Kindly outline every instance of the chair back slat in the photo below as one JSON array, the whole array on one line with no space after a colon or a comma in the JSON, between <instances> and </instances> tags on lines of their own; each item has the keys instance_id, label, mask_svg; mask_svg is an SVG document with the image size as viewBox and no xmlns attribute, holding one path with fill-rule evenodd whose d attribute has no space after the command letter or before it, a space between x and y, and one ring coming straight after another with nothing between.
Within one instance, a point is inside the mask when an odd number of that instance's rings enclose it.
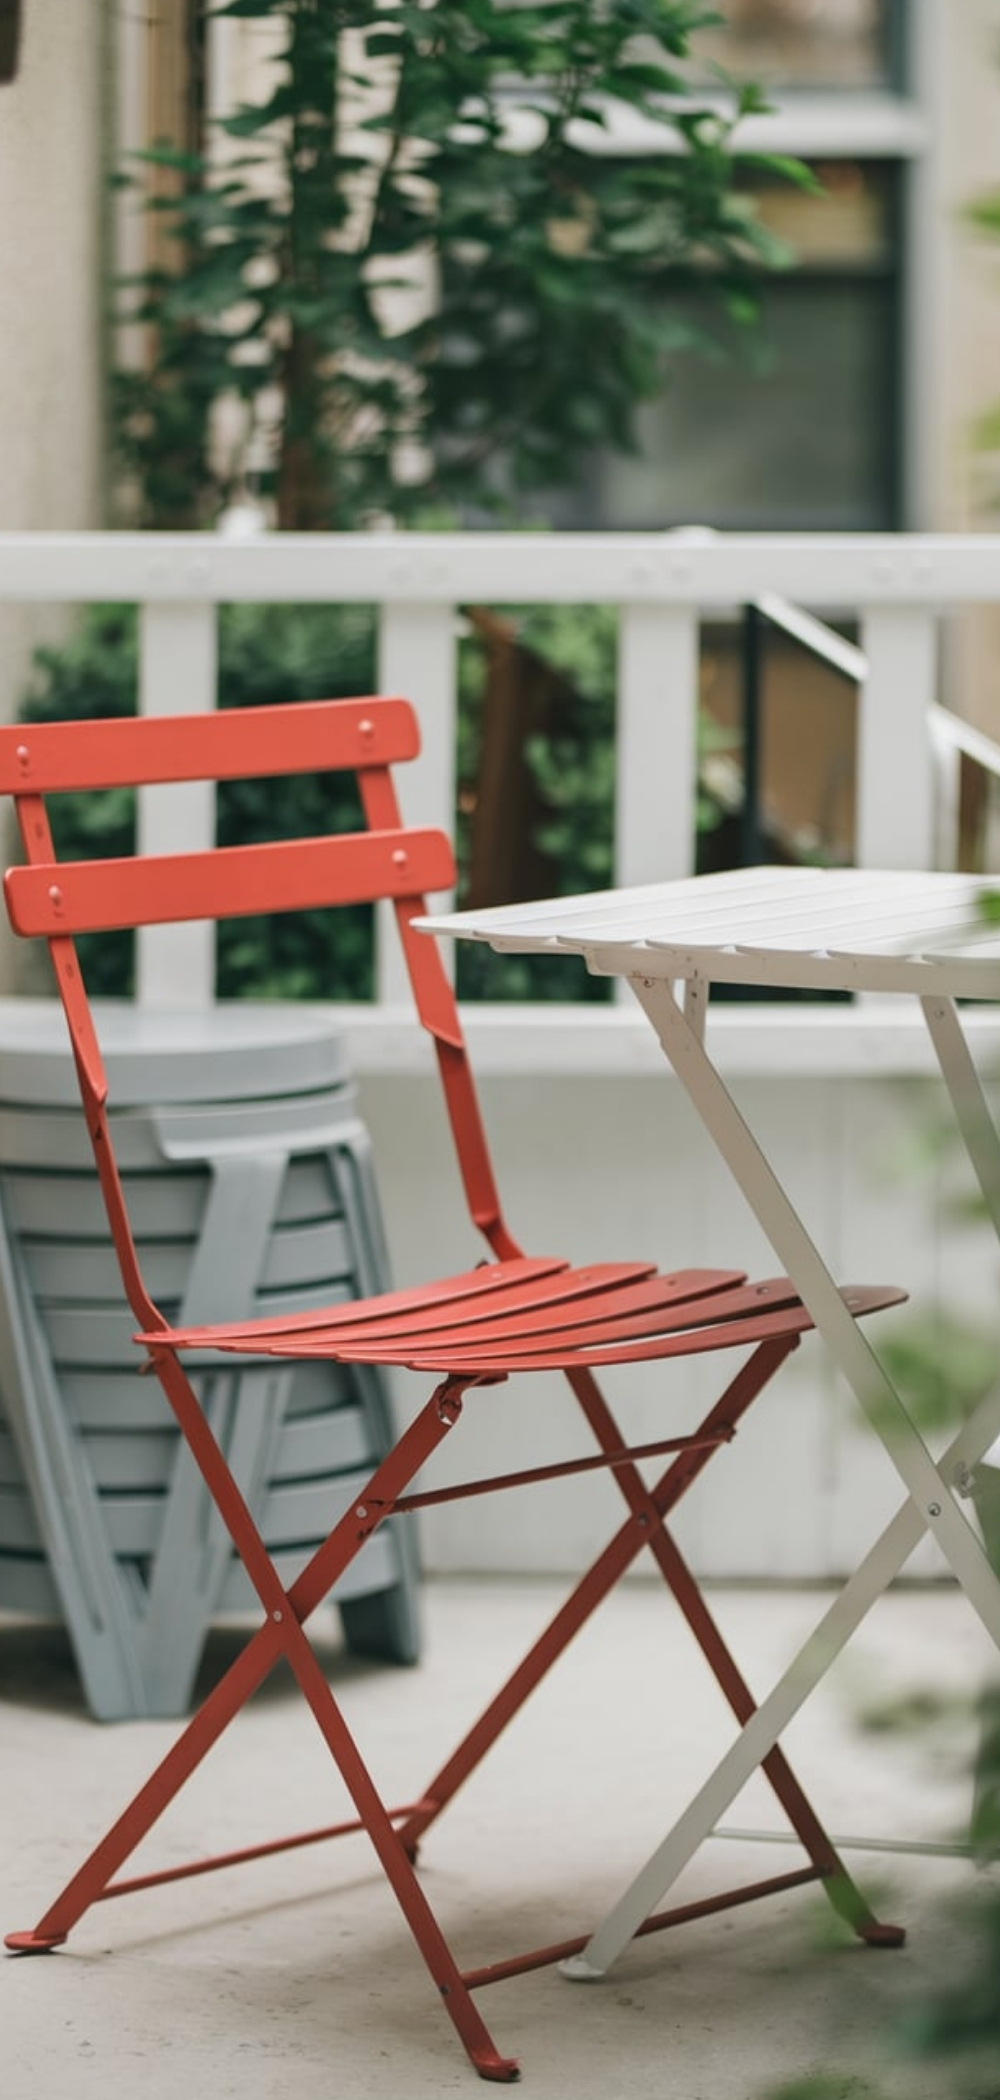
<instances>
[{"instance_id":1,"label":"chair back slat","mask_svg":"<svg viewBox=\"0 0 1000 2100\"><path fill-rule=\"evenodd\" d=\"M294 703L171 717L131 717L62 723L26 724L0 729L0 793L39 794L206 779L224 779L385 766L417 757L420 747L419 728L411 704L398 698L364 697L356 699Z\"/></svg>"},{"instance_id":2,"label":"chair back slat","mask_svg":"<svg viewBox=\"0 0 1000 2100\"><path fill-rule=\"evenodd\" d=\"M47 938L145 925L304 909L404 897L451 888L456 875L450 842L443 833L431 830L402 829L217 848L208 852L24 866L8 870L4 884L10 919L16 933Z\"/></svg>"}]
</instances>

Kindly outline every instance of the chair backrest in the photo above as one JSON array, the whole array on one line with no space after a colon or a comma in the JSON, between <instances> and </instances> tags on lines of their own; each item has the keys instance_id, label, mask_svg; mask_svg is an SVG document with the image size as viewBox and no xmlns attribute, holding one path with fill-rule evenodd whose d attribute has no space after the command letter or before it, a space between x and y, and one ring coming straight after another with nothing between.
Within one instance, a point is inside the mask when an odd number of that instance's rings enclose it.
<instances>
[{"instance_id":1,"label":"chair backrest","mask_svg":"<svg viewBox=\"0 0 1000 2100\"><path fill-rule=\"evenodd\" d=\"M139 1317L161 1324L140 1275L106 1115L108 1085L75 943L77 934L158 923L328 907L385 899L393 903L419 1018L433 1037L470 1212L496 1254L517 1252L503 1224L454 997L434 941L414 931L413 922L426 910L425 891L450 888L456 876L451 844L443 832L404 826L390 767L418 756L421 741L414 711L402 698L366 697L227 710L201 716L118 718L0 728L0 792L13 796L26 862L7 871L4 890L10 922L18 934L46 939L64 1008L91 1136L126 1288ZM347 833L158 855L133 854L109 860L58 861L46 805L53 795L196 780L220 781L327 771L355 774L365 828Z\"/></svg>"}]
</instances>

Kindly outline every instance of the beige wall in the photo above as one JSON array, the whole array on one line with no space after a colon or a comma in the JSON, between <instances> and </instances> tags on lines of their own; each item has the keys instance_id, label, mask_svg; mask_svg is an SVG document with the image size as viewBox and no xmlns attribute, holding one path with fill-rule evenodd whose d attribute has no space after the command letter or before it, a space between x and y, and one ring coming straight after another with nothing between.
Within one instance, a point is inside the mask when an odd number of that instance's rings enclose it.
<instances>
[{"instance_id":1,"label":"beige wall","mask_svg":"<svg viewBox=\"0 0 1000 2100\"><path fill-rule=\"evenodd\" d=\"M1000 448L992 456L983 449L976 428L985 411L1000 406L1000 239L991 240L969 224L969 204L985 193L1000 192L1000 0L929 0L924 95L933 135L919 200L913 263L918 293L911 309L909 354L918 375L912 419L914 443L922 449L924 498L912 523L934 530L972 532L1000 528ZM1000 615L996 608L975 608L950 622L945 641L942 698L994 737L1000 740Z\"/></svg>"},{"instance_id":2,"label":"beige wall","mask_svg":"<svg viewBox=\"0 0 1000 2100\"><path fill-rule=\"evenodd\" d=\"M103 523L102 331L103 143L108 94L109 0L31 0L25 8L17 76L0 90L0 531L78 529ZM0 605L0 719L10 719L30 673L33 647L65 628L66 607ZM14 960L8 941L0 942L0 989L11 989Z\"/></svg>"},{"instance_id":3,"label":"beige wall","mask_svg":"<svg viewBox=\"0 0 1000 2100\"><path fill-rule=\"evenodd\" d=\"M940 224L928 237L941 243L939 311L928 319L941 335L940 421L929 404L942 457L939 472L941 503L935 526L948 530L996 529L1000 518L1000 457L987 460L978 444L975 425L984 410L1000 403L1000 239L990 240L968 223L969 206L985 192L1000 193L1000 0L955 0L940 10L942 75L938 91L937 208Z\"/></svg>"},{"instance_id":4,"label":"beige wall","mask_svg":"<svg viewBox=\"0 0 1000 2100\"><path fill-rule=\"evenodd\" d=\"M0 530L71 529L102 522L101 310L102 160L107 70L105 52L111 11L106 0L31 0L25 11L17 78L0 88L0 254L4 260L0 308ZM51 630L54 616L47 608L0 608L0 714L7 716L21 687L35 636Z\"/></svg>"},{"instance_id":5,"label":"beige wall","mask_svg":"<svg viewBox=\"0 0 1000 2100\"><path fill-rule=\"evenodd\" d=\"M100 521L101 174L106 6L99 0L34 0L26 9L18 76L0 90L0 250L3 256L3 290L0 311L0 528L77 527Z\"/></svg>"}]
</instances>

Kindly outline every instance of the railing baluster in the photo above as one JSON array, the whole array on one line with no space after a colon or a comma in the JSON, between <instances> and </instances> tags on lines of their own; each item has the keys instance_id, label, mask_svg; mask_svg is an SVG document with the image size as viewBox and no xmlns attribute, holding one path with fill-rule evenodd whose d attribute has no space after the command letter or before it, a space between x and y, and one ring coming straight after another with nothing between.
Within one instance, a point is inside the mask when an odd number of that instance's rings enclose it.
<instances>
[{"instance_id":1,"label":"railing baluster","mask_svg":"<svg viewBox=\"0 0 1000 2100\"><path fill-rule=\"evenodd\" d=\"M934 864L933 758L928 727L929 712L936 699L937 635L935 609L922 605L909 606L887 604L865 610L862 640L869 671L859 694L855 860L860 867L930 869Z\"/></svg>"},{"instance_id":2,"label":"railing baluster","mask_svg":"<svg viewBox=\"0 0 1000 2100\"><path fill-rule=\"evenodd\" d=\"M139 617L139 713L164 716L213 710L216 704L216 607L210 603L168 601L143 603ZM215 986L214 927L205 921L144 928L137 934L136 995L140 1007L160 1008L211 1004ZM142 789L136 821L139 850L148 854L210 847L214 840L215 800L213 783L196 782Z\"/></svg>"},{"instance_id":3,"label":"railing baluster","mask_svg":"<svg viewBox=\"0 0 1000 2100\"><path fill-rule=\"evenodd\" d=\"M693 607L632 602L621 607L619 637L615 839L615 882L621 885L686 876L694 867L695 840L694 821L697 763L698 617Z\"/></svg>"},{"instance_id":4,"label":"railing baluster","mask_svg":"<svg viewBox=\"0 0 1000 2100\"><path fill-rule=\"evenodd\" d=\"M621 886L688 875L694 868L696 806L699 619L693 606L634 602L622 604L619 611L614 831L614 882ZM626 982L618 978L612 996L625 1005L632 997Z\"/></svg>"},{"instance_id":5,"label":"railing baluster","mask_svg":"<svg viewBox=\"0 0 1000 2100\"><path fill-rule=\"evenodd\" d=\"M405 819L412 824L442 827L450 836L454 833L457 736L456 620L454 607L449 603L396 600L383 603L379 620L377 682L380 693L403 696L413 703L421 723L422 756L401 784ZM410 990L398 941L384 931L388 907L379 907L376 926L376 997L379 1004L410 1003Z\"/></svg>"},{"instance_id":6,"label":"railing baluster","mask_svg":"<svg viewBox=\"0 0 1000 2100\"><path fill-rule=\"evenodd\" d=\"M934 866L941 870L952 870L958 866L961 824L961 775L962 755L957 743L941 731L940 720L942 709L932 709L928 719L933 777L934 809Z\"/></svg>"}]
</instances>

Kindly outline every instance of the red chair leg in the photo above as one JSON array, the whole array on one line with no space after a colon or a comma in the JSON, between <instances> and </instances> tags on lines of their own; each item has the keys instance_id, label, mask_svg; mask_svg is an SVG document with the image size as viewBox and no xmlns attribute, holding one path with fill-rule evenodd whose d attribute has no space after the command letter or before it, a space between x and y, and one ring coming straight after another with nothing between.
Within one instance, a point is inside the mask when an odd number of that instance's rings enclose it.
<instances>
[{"instance_id":1,"label":"red chair leg","mask_svg":"<svg viewBox=\"0 0 1000 2100\"><path fill-rule=\"evenodd\" d=\"M176 1360L170 1355L158 1368L175 1410L186 1419L195 1408L198 1420L184 1425L215 1499L249 1567L268 1617L205 1701L170 1751L32 1930L8 1934L4 1945L18 1954L46 1952L62 1944L85 1911L107 1894L117 1893L114 1876L281 1656L286 1657L342 1775L448 2013L478 2073L486 2079L507 2083L519 2075L516 2060L502 2056L479 2015L391 1820L349 1732L303 1630L304 1607L282 1588L249 1512ZM371 1478L372 1498L391 1503L459 1417L461 1385L446 1380ZM310 1563L305 1589L310 1610L318 1600L317 1583L328 1585L359 1550L370 1528L349 1511Z\"/></svg>"},{"instance_id":2,"label":"red chair leg","mask_svg":"<svg viewBox=\"0 0 1000 2100\"><path fill-rule=\"evenodd\" d=\"M223 1732L276 1663L286 1647L282 1630L266 1621L204 1701L175 1744L32 1930L7 1935L3 1944L15 1952L39 1952L64 1942L73 1926L108 1889L114 1874L140 1843Z\"/></svg>"},{"instance_id":3,"label":"red chair leg","mask_svg":"<svg viewBox=\"0 0 1000 2100\"><path fill-rule=\"evenodd\" d=\"M676 1504L716 1448L709 1444L682 1453L670 1464L655 1493L664 1497L663 1508L653 1506L652 1496L633 1465L615 1467L614 1476L631 1508L629 1517L573 1589L546 1628L422 1794L423 1806L401 1826L400 1836L411 1852L571 1641L645 1546L652 1546L664 1511ZM713 1432L735 1424L795 1345L795 1337L760 1345L699 1426L697 1438L710 1439ZM605 1452L620 1451L624 1442L589 1371L566 1373L592 1429Z\"/></svg>"},{"instance_id":4,"label":"red chair leg","mask_svg":"<svg viewBox=\"0 0 1000 2100\"><path fill-rule=\"evenodd\" d=\"M651 1551L737 1720L744 1725L757 1705L664 1522L713 1453L709 1443L680 1454L653 1489L648 1490L634 1466L616 1466L613 1473L630 1508L629 1518L578 1584L536 1642L424 1792L424 1805L402 1823L398 1836L414 1858L419 1841L576 1634L645 1545ZM801 1788L780 1747L773 1748L761 1767L817 1872L832 1905L860 1938L873 1945L898 1946L905 1940L904 1928L880 1922L873 1914ZM798 1342L795 1336L760 1345L701 1424L700 1437L728 1423L733 1427ZM620 1452L623 1439L591 1372L584 1370L566 1373L593 1432L605 1453Z\"/></svg>"},{"instance_id":5,"label":"red chair leg","mask_svg":"<svg viewBox=\"0 0 1000 2100\"><path fill-rule=\"evenodd\" d=\"M664 1520L698 1469L712 1453L708 1450L683 1456L648 1497L651 1515L660 1520L648 1524L648 1545L736 1719L743 1727L756 1711L756 1702ZM857 1935L868 1944L895 1947L905 1943L905 1928L877 1920L798 1782L779 1744L763 1759L761 1767L789 1821L817 1871L831 1905ZM582 1405L601 1443L618 1438L617 1428L595 1383L586 1372L573 1381ZM736 1398L740 1413L761 1384L753 1357L730 1389L730 1402ZM621 1486L633 1509L648 1498L639 1476L627 1471Z\"/></svg>"},{"instance_id":6,"label":"red chair leg","mask_svg":"<svg viewBox=\"0 0 1000 2100\"><path fill-rule=\"evenodd\" d=\"M291 1667L349 1791L443 2003L478 2073L487 2079L508 2083L519 2075L517 2060L500 2056L478 2012L411 1863L304 1633L296 1623L287 1648Z\"/></svg>"}]
</instances>

